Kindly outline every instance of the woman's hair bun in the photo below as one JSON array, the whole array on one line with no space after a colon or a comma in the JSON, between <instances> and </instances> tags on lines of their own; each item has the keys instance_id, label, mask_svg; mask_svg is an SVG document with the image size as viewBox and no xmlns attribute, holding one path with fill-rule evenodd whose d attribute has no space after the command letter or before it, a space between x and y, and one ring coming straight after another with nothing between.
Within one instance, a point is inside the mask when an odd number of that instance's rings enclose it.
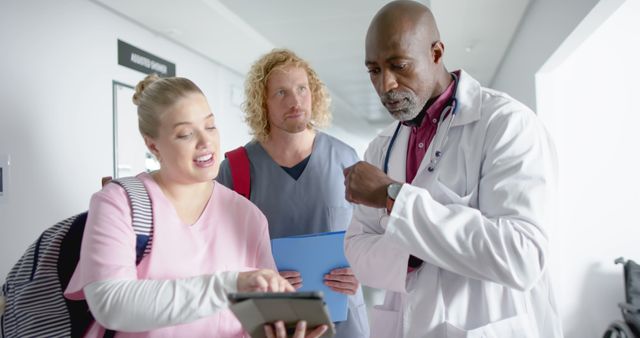
<instances>
[{"instance_id":1,"label":"woman's hair bun","mask_svg":"<svg viewBox=\"0 0 640 338\"><path fill-rule=\"evenodd\" d=\"M135 88L135 92L132 99L134 104L137 106L139 106L141 102L144 90L150 86L150 85L156 81L160 80L160 78L157 74L153 73L148 75L145 78L139 82Z\"/></svg>"}]
</instances>

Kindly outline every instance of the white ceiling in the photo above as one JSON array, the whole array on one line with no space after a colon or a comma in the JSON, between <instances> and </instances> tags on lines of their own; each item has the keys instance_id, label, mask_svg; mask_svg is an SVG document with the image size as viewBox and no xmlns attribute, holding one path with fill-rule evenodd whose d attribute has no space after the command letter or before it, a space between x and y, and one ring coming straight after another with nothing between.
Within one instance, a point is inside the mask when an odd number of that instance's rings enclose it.
<instances>
[{"instance_id":1,"label":"white ceiling","mask_svg":"<svg viewBox=\"0 0 640 338\"><path fill-rule=\"evenodd\" d=\"M308 60L331 91L334 104L334 121L347 130L352 123L367 121L371 127L376 128L391 121L380 103L369 81L364 62L364 40L370 19L389 0L333 0L311 1L288 0L140 0L93 0L176 42L244 75L252 63L261 55L276 47L289 48ZM445 47L445 63L450 70L463 68L485 85L489 85L531 0L423 0L434 12Z\"/></svg>"}]
</instances>

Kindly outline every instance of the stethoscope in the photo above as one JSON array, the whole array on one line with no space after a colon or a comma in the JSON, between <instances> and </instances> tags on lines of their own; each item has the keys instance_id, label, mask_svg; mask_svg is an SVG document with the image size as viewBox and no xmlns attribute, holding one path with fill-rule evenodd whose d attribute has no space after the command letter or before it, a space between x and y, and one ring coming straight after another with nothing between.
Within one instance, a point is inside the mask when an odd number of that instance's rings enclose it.
<instances>
[{"instance_id":1,"label":"stethoscope","mask_svg":"<svg viewBox=\"0 0 640 338\"><path fill-rule=\"evenodd\" d=\"M443 148L446 143L451 126L457 112L457 101L456 96L458 84L458 78L455 73L451 73L454 83L453 93L449 102L449 103L442 112L439 118L438 125L439 127L450 112L451 117L447 125L444 135L436 145L435 143L435 151L432 153L427 170L432 173L436 168L443 154ZM391 139L386 153L383 170L386 175L388 172L388 164L392 148L403 122L399 122Z\"/></svg>"}]
</instances>

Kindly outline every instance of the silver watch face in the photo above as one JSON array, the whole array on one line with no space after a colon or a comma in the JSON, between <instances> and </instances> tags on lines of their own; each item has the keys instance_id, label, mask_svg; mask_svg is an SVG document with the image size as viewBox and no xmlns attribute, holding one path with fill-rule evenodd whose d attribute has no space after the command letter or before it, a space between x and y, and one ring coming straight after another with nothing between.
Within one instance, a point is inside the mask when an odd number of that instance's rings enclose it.
<instances>
[{"instance_id":1,"label":"silver watch face","mask_svg":"<svg viewBox=\"0 0 640 338\"><path fill-rule=\"evenodd\" d=\"M388 197L394 200L396 199L402 187L402 184L398 183L392 183L388 185L387 189L387 193Z\"/></svg>"}]
</instances>

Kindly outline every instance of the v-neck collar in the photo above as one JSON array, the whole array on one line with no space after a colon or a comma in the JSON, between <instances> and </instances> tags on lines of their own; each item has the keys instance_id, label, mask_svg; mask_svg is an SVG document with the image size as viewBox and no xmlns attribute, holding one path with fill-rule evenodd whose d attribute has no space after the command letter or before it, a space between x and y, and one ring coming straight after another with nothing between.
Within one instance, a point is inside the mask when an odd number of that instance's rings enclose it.
<instances>
[{"instance_id":1,"label":"v-neck collar","mask_svg":"<svg viewBox=\"0 0 640 338\"><path fill-rule=\"evenodd\" d=\"M312 146L312 150L307 164L305 168L297 179L295 179L290 175L277 163L273 159L259 142L255 141L255 146L258 151L259 155L265 157L266 161L269 165L275 171L280 173L285 176L289 179L295 182L300 182L304 180L310 167L314 166L316 156L314 156L320 138L324 135L316 130L315 134L314 139Z\"/></svg>"},{"instance_id":2,"label":"v-neck collar","mask_svg":"<svg viewBox=\"0 0 640 338\"><path fill-rule=\"evenodd\" d=\"M213 197L217 189L218 184L215 180L214 182L212 190L208 200L199 216L195 222L191 224L185 223L180 217L176 208L171 201L166 195L162 189L149 173L144 173L144 174L150 183L150 188L155 190L155 196L162 198L162 204L166 204L170 209L172 214L175 219L179 221L180 225L187 227L191 229L196 229L204 222L202 221L208 217L209 209L214 206L213 201Z\"/></svg>"}]
</instances>

